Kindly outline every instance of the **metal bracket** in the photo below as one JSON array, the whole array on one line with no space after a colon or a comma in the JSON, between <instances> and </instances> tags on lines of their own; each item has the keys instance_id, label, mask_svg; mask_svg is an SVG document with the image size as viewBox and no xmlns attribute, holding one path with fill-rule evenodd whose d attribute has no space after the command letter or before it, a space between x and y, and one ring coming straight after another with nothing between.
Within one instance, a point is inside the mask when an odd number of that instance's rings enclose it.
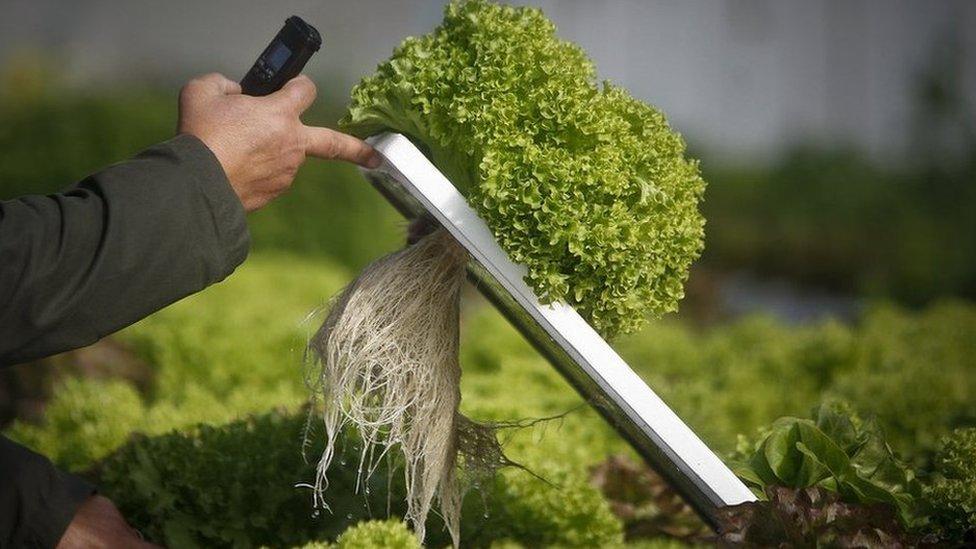
<instances>
[{"instance_id":1,"label":"metal bracket","mask_svg":"<svg viewBox=\"0 0 976 549\"><path fill-rule=\"evenodd\" d=\"M413 218L425 214L432 216L468 251L472 259L468 266L469 279L575 388L710 525L716 526L718 508L755 500L755 496L736 476L652 390L572 307L564 303L543 305L524 281L525 268L512 262L497 243L488 227L457 190L407 137L385 132L368 140L384 158L384 164L375 170L363 170L367 177L386 199L406 217Z\"/></svg>"}]
</instances>

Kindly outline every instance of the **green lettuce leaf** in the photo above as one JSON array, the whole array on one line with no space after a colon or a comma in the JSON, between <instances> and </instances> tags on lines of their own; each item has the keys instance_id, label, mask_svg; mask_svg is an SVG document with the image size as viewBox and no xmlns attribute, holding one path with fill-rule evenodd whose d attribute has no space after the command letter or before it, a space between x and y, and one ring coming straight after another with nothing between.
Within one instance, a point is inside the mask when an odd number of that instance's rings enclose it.
<instances>
[{"instance_id":1,"label":"green lettuce leaf","mask_svg":"<svg viewBox=\"0 0 976 549\"><path fill-rule=\"evenodd\" d=\"M862 420L848 407L839 403L829 403L814 410L813 419L787 417L778 419L749 450L741 451L734 461L734 470L757 494L762 495L772 486L795 488L821 487L838 493L843 501L866 504L886 504L894 507L904 522L910 525L918 522L917 499L919 487L913 473L893 455L876 424Z\"/></svg>"},{"instance_id":2,"label":"green lettuce leaf","mask_svg":"<svg viewBox=\"0 0 976 549\"><path fill-rule=\"evenodd\" d=\"M442 24L428 35L406 39L378 69L356 86L341 128L361 137L392 130L410 136L464 195L490 227L501 246L513 260L528 267L526 281L546 303L566 299L605 337L637 330L648 316L676 310L691 263L702 252L704 221L697 207L705 188L696 162L685 158L685 143L669 126L663 114L611 84L597 85L594 66L579 46L557 39L555 27L538 9L504 6L481 0L449 3Z\"/></svg>"}]
</instances>

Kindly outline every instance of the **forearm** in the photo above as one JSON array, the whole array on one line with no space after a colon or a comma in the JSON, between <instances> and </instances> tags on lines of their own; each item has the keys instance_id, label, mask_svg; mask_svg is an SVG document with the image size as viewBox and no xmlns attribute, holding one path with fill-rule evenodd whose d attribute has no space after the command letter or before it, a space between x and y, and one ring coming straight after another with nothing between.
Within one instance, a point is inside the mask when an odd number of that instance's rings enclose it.
<instances>
[{"instance_id":1,"label":"forearm","mask_svg":"<svg viewBox=\"0 0 976 549\"><path fill-rule=\"evenodd\" d=\"M232 190L217 159L197 138L184 135L153 147L133 159L105 169L57 195L27 197L0 203L0 364L15 363L89 344L229 275L246 256L249 240L241 202Z\"/></svg>"}]
</instances>

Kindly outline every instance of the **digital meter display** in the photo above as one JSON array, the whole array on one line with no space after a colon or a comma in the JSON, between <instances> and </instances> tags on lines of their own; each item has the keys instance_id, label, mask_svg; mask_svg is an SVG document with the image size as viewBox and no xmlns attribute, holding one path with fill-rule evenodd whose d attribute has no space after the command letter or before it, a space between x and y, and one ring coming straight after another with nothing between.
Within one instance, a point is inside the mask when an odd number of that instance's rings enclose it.
<instances>
[{"instance_id":1,"label":"digital meter display","mask_svg":"<svg viewBox=\"0 0 976 549\"><path fill-rule=\"evenodd\" d=\"M318 31L298 16L291 16L286 20L284 25L274 38L269 42L241 81L242 93L253 96L266 96L282 88L285 83L299 75L312 55L321 48L322 41Z\"/></svg>"},{"instance_id":2,"label":"digital meter display","mask_svg":"<svg viewBox=\"0 0 976 549\"><path fill-rule=\"evenodd\" d=\"M291 50L280 41L276 41L270 48L266 58L267 66L273 71L279 71L292 54Z\"/></svg>"}]
</instances>

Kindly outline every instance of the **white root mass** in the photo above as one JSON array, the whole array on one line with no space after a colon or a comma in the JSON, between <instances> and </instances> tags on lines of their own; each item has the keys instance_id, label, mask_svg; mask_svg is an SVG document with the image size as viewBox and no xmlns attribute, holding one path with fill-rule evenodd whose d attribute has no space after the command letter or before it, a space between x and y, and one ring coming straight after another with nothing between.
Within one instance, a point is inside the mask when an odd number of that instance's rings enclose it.
<instances>
[{"instance_id":1,"label":"white root mass","mask_svg":"<svg viewBox=\"0 0 976 549\"><path fill-rule=\"evenodd\" d=\"M327 472L335 455L337 443L345 426L355 427L363 443L358 473L361 486L390 452L402 452L407 502L406 517L420 540L424 540L426 519L435 501L454 542L458 546L462 491L458 477L458 442L460 389L459 346L459 300L467 254L444 229L439 229L406 248L372 263L336 299L325 321L309 343L312 360L307 379L316 397L321 398L327 443L317 468L315 487L316 500L324 505L323 492L328 488Z\"/></svg>"}]
</instances>

